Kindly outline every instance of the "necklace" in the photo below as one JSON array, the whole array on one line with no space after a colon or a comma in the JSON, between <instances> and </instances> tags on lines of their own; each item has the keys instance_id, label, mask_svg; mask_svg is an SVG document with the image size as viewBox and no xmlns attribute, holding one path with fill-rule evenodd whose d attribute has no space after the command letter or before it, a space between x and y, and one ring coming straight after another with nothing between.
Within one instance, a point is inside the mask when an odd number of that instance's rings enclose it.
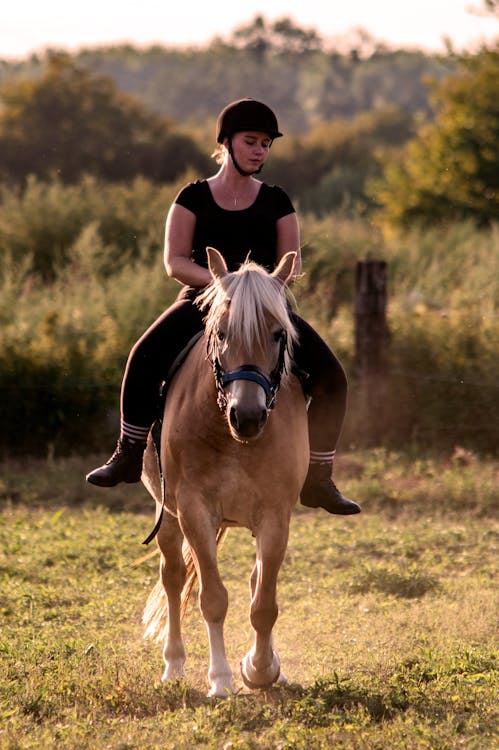
<instances>
[{"instance_id":1,"label":"necklace","mask_svg":"<svg viewBox=\"0 0 499 750\"><path fill-rule=\"evenodd\" d=\"M239 203L243 203L247 201L249 197L249 192L250 191L246 190L245 191L238 194L236 192L232 192L232 202L234 207L237 207Z\"/></svg>"},{"instance_id":2,"label":"necklace","mask_svg":"<svg viewBox=\"0 0 499 750\"><path fill-rule=\"evenodd\" d=\"M253 202L258 191L252 183L236 186L219 185L215 187L214 193L215 199L219 201L222 206L227 208L231 207L235 209L245 208Z\"/></svg>"}]
</instances>

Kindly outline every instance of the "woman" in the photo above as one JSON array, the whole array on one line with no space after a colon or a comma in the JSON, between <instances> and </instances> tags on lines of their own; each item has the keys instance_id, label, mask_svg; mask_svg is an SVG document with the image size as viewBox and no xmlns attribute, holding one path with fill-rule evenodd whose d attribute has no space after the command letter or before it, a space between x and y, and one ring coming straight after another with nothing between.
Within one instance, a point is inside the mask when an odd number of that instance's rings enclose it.
<instances>
[{"instance_id":1,"label":"woman","mask_svg":"<svg viewBox=\"0 0 499 750\"><path fill-rule=\"evenodd\" d=\"M127 363L121 394L121 433L116 451L107 463L87 475L87 482L108 488L122 482L139 482L141 475L143 454L150 428L157 415L160 386L175 358L193 336L203 328L202 314L194 302L201 289L212 281L207 267L206 246L213 246L223 254L230 271L236 270L248 256L271 271L287 251L296 251L295 277L299 275L301 267L299 225L292 203L282 188L267 185L254 177L263 167L274 139L282 136L274 112L264 104L251 98L230 103L220 114L217 123L218 163L222 166L213 177L188 184L178 195L168 214L165 241L165 266L168 274L184 285L176 301L146 332L133 348ZM299 343L295 348L296 367L308 373L307 389L312 399L309 411L309 427L311 451L309 472L301 495L301 503L309 507L322 507L331 513L346 515L360 512L360 506L342 495L331 480L332 464L346 409L347 381L340 363L315 331L297 315L293 314L299 333Z\"/></svg>"}]
</instances>

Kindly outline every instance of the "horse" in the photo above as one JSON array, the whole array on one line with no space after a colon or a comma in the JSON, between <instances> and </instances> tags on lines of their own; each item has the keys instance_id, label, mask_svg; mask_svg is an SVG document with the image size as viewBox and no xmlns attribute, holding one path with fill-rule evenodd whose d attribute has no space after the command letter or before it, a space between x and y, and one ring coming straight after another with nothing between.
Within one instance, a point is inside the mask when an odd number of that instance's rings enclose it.
<instances>
[{"instance_id":1,"label":"horse","mask_svg":"<svg viewBox=\"0 0 499 750\"><path fill-rule=\"evenodd\" d=\"M247 527L255 539L256 557L250 578L250 621L253 631L253 644L240 663L242 680L249 689L263 689L285 681L271 634L278 615L276 596L278 574L286 551L292 510L298 498L308 470L309 452L306 402L301 384L292 371L292 348L297 336L290 314L286 291L292 274L296 253L287 253L272 273L248 260L236 272L229 272L220 252L207 247L208 265L213 280L196 301L206 313L204 332L170 382L164 406L159 457L164 479L161 483L156 453L150 439L144 456L143 483L157 503L158 513L166 509L156 537L160 552L160 576L147 601L143 617L146 635L164 643L163 654L165 665L162 682L184 677L185 651L180 624L196 577L199 583L199 605L207 629L210 657L208 675L210 697L225 697L234 691L232 673L226 655L223 629L229 599L217 565L217 547L230 527Z\"/></svg>"}]
</instances>

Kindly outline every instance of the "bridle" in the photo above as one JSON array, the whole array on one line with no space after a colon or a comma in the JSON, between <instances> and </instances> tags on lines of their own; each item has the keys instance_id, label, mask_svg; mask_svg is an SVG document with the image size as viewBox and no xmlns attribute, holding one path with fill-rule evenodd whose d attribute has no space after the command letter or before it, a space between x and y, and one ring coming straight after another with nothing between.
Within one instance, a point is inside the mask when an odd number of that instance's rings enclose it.
<instances>
[{"instance_id":1,"label":"bridle","mask_svg":"<svg viewBox=\"0 0 499 750\"><path fill-rule=\"evenodd\" d=\"M246 380L254 382L261 386L265 391L267 414L274 408L278 391L280 387L283 373L285 369L285 357L288 346L288 337L286 331L282 330L279 335L279 351L276 365L268 377L260 367L253 365L243 365L229 372L225 372L222 366L214 339L214 335L210 336L207 343L207 358L212 365L217 393L217 402L221 412L225 415L228 403L225 389L228 384L236 380ZM159 468L161 481L162 507L152 532L148 536L142 543L147 546L158 533L165 511L165 485L160 463ZM160 454L161 422L159 419L153 427L153 438L155 442L158 458Z\"/></svg>"},{"instance_id":2,"label":"bridle","mask_svg":"<svg viewBox=\"0 0 499 750\"><path fill-rule=\"evenodd\" d=\"M271 411L274 407L285 367L285 355L288 347L287 332L282 330L279 337L279 352L276 364L269 376L258 366L250 364L244 364L229 372L225 372L221 363L217 348L213 341L208 341L208 358L212 365L217 393L217 402L221 411L225 414L228 402L225 390L228 384L237 380L245 380L254 382L261 386L265 392L267 413Z\"/></svg>"},{"instance_id":3,"label":"bridle","mask_svg":"<svg viewBox=\"0 0 499 750\"><path fill-rule=\"evenodd\" d=\"M265 393L267 414L275 407L277 395L281 384L282 376L286 368L286 355L288 351L288 333L282 329L279 335L279 350L276 365L268 377L259 366L249 364L240 366L229 372L225 372L221 363L214 334L209 335L207 343L207 358L213 368L217 397L217 402L221 411L225 416L228 404L228 400L225 391L228 384L237 380L246 380L254 382L261 386ZM161 422L159 419L153 427L153 438L155 442L158 459L161 483L162 503L161 509L152 532L148 536L142 543L147 546L158 533L165 511L165 484L159 458L160 452L161 430Z\"/></svg>"}]
</instances>

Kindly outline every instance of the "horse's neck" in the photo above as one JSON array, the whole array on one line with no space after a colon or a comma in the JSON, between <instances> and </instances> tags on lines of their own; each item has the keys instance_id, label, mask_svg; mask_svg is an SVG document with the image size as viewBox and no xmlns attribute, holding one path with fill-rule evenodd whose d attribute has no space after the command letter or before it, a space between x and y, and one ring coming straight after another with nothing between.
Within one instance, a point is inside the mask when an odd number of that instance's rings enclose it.
<instances>
[{"instance_id":1,"label":"horse's neck","mask_svg":"<svg viewBox=\"0 0 499 750\"><path fill-rule=\"evenodd\" d=\"M205 414L210 415L221 414L217 402L215 379L212 365L206 354L206 341L203 337L196 345L187 363L189 368L188 377L192 385L192 393L193 403Z\"/></svg>"},{"instance_id":2,"label":"horse's neck","mask_svg":"<svg viewBox=\"0 0 499 750\"><path fill-rule=\"evenodd\" d=\"M213 369L206 353L206 340L204 336L196 342L183 363L168 394L166 405L166 411L170 412L170 417L178 413L179 417L190 415L195 418L197 424L206 424L218 417L214 422L220 422L223 426L223 420L217 404L217 399Z\"/></svg>"}]
</instances>

